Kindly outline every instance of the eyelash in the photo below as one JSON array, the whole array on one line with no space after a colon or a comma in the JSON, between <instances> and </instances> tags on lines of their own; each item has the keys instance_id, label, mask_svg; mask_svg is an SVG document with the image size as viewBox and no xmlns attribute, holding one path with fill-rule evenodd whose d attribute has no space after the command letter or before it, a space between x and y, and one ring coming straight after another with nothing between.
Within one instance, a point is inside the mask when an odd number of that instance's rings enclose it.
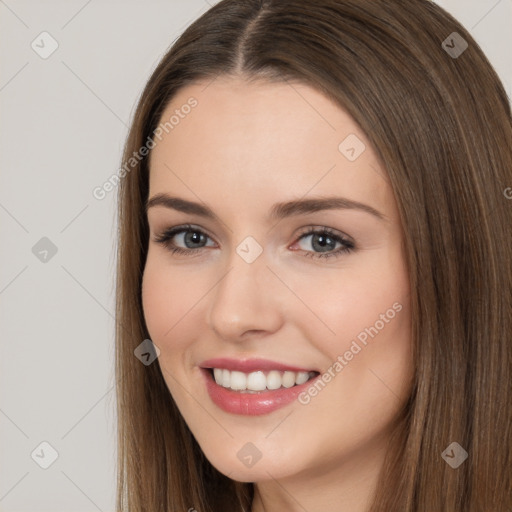
<instances>
[{"instance_id":1,"label":"eyelash","mask_svg":"<svg viewBox=\"0 0 512 512\"><path fill-rule=\"evenodd\" d=\"M299 235L297 242L303 238L310 235L319 234L327 235L335 242L340 242L343 246L331 252L321 253L316 253L313 251L303 251L305 257L318 258L340 257L344 254L348 254L356 249L354 243L326 227L320 228L311 228ZM170 242L173 237L184 232L192 232L202 234L211 239L205 232L191 225L177 226L166 230L153 239L156 243L164 245L173 254L192 254L206 247L186 249L172 245Z\"/></svg>"}]
</instances>

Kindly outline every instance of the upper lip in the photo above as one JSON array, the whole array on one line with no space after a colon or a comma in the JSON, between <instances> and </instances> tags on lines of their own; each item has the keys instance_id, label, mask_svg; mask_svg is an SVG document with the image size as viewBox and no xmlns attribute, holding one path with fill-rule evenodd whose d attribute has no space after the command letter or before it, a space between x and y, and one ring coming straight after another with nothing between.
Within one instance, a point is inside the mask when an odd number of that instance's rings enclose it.
<instances>
[{"instance_id":1,"label":"upper lip","mask_svg":"<svg viewBox=\"0 0 512 512\"><path fill-rule=\"evenodd\" d=\"M246 373L260 370L267 371L275 370L282 371L305 372L316 371L309 368L294 366L260 358L243 359L221 358L215 358L203 361L199 366L203 368L217 368L226 369L232 371L240 371Z\"/></svg>"}]
</instances>

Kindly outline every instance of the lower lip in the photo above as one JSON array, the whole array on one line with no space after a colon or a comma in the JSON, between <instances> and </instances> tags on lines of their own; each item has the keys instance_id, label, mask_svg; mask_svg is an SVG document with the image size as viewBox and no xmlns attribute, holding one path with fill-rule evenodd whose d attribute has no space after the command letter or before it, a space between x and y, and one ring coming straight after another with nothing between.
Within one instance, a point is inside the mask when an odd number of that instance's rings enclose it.
<instances>
[{"instance_id":1,"label":"lower lip","mask_svg":"<svg viewBox=\"0 0 512 512\"><path fill-rule=\"evenodd\" d=\"M300 393L312 385L319 375L300 385L296 385L290 388L281 388L277 390L269 390L256 393L243 393L229 389L217 384L208 369L200 368L205 379L207 390L212 401L220 408L226 412L235 414L251 416L267 414L283 407L294 401Z\"/></svg>"}]
</instances>

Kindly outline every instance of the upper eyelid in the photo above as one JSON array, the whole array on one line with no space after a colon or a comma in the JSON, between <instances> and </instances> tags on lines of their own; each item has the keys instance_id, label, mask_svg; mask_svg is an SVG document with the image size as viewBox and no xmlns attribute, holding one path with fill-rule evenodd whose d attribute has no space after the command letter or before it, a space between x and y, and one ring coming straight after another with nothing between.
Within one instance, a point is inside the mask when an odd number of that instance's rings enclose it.
<instances>
[{"instance_id":1,"label":"upper eyelid","mask_svg":"<svg viewBox=\"0 0 512 512\"><path fill-rule=\"evenodd\" d=\"M189 224L183 225L178 225L171 227L162 229L160 232L160 236L168 233L173 232L172 236L175 236L183 232L192 231L196 231L202 233L216 242L215 237L211 235L208 231L201 227L195 225ZM158 237L158 233L154 233L157 235Z\"/></svg>"}]
</instances>

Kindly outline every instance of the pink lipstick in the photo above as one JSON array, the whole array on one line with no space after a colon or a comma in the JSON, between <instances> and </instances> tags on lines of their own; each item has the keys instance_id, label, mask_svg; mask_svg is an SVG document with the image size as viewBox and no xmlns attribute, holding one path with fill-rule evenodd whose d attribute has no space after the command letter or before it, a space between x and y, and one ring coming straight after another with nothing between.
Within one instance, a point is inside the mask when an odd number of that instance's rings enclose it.
<instances>
[{"instance_id":1,"label":"pink lipstick","mask_svg":"<svg viewBox=\"0 0 512 512\"><path fill-rule=\"evenodd\" d=\"M270 413L289 404L295 400L301 392L310 386L319 375L318 371L306 368L279 363L263 359L255 359L241 360L225 358L217 358L205 361L200 364L201 370L209 396L218 407L228 413L244 415L261 415Z\"/></svg>"}]
</instances>

